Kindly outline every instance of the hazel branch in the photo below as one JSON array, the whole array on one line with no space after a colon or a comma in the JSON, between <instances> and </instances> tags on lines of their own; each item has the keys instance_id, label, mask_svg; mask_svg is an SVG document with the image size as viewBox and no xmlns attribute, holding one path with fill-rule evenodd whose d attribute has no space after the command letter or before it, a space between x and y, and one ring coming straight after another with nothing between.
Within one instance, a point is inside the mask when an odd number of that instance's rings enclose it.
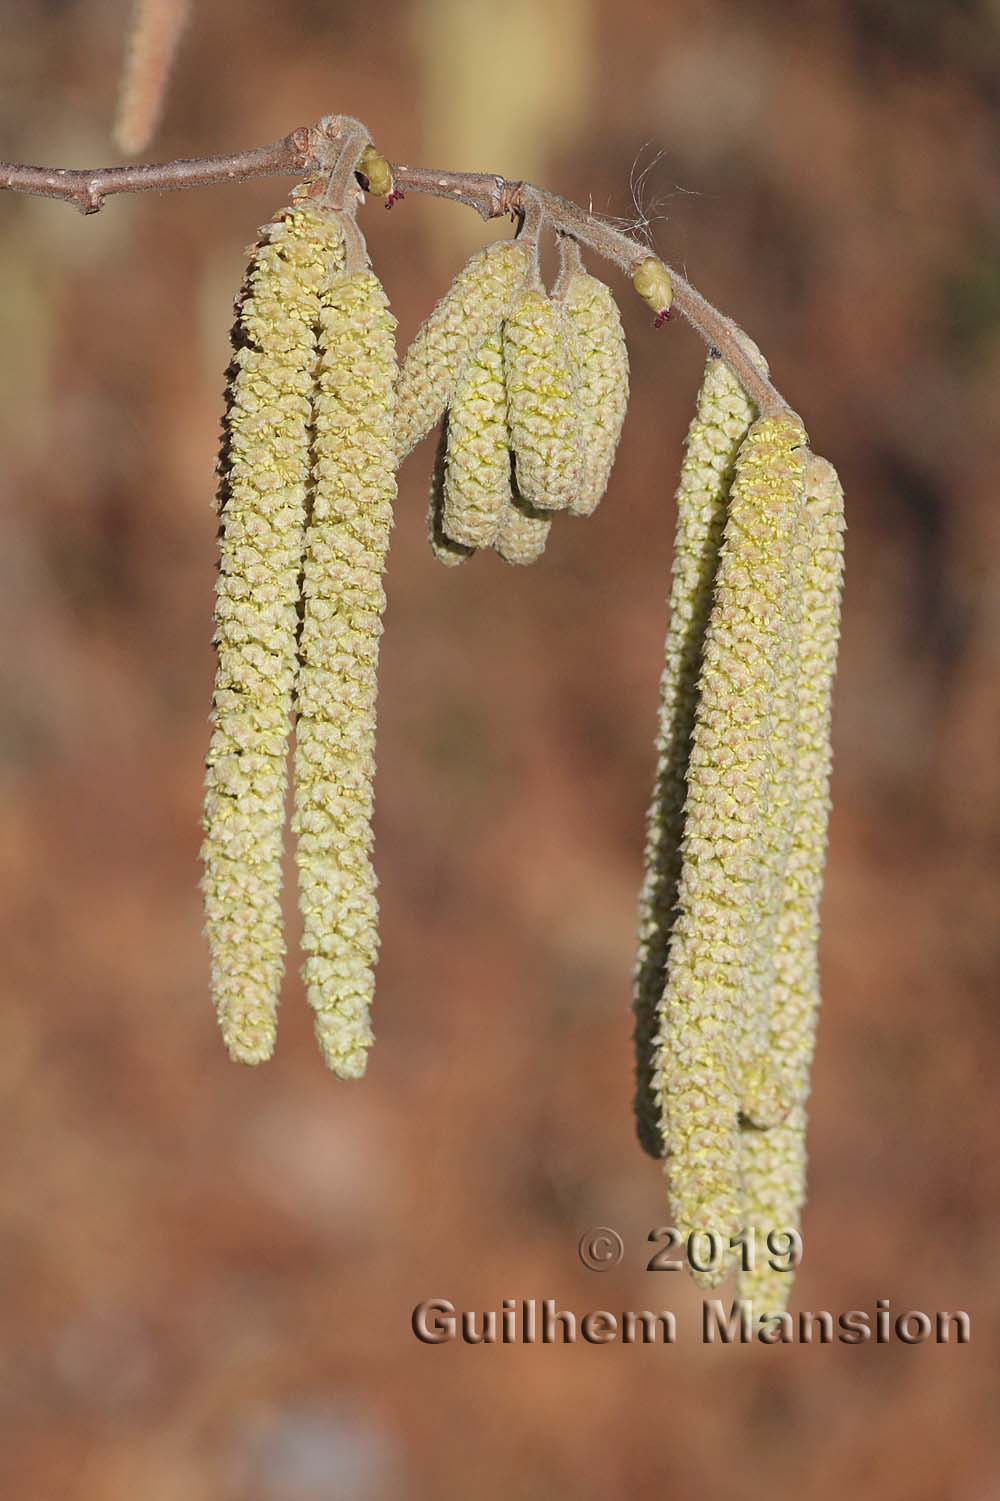
<instances>
[{"instance_id":1,"label":"hazel branch","mask_svg":"<svg viewBox=\"0 0 1000 1501\"><path fill-rule=\"evenodd\" d=\"M87 214L99 211L108 197L121 192L171 191L278 175L293 176L334 171L346 139L358 130L357 120L329 115L313 126L300 127L278 141L265 146L231 154L157 164L88 169L53 168L0 162L0 189L65 200ZM580 242L631 275L651 253L648 246L574 203L526 183L484 173L462 173L396 164L391 167L393 186L387 205L406 193L429 195L473 207L486 221L509 213L520 217L537 212L551 228ZM667 262L662 262L672 279L674 306L734 372L764 418L788 414L788 403L748 355L740 339L740 329Z\"/></svg>"}]
</instances>

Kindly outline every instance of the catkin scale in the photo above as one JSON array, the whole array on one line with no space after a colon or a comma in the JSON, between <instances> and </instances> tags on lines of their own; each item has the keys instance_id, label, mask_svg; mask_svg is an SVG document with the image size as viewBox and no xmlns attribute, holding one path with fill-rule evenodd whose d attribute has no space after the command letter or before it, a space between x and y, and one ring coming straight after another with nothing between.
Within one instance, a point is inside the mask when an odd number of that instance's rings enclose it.
<instances>
[{"instance_id":1,"label":"catkin scale","mask_svg":"<svg viewBox=\"0 0 1000 1501\"><path fill-rule=\"evenodd\" d=\"M664 990L669 940L674 918L680 867L688 756L697 705L702 657L736 456L754 418L756 410L734 374L719 356L708 357L688 432L676 497L676 524L664 666L660 684L654 791L647 819L643 885L639 901L639 939L633 989L637 1135L645 1151L658 1158L664 1153L660 1121L666 1103L654 1092L652 1046L657 1027L657 1010ZM764 364L755 346L750 347L753 356Z\"/></svg>"},{"instance_id":2,"label":"catkin scale","mask_svg":"<svg viewBox=\"0 0 1000 1501\"><path fill-rule=\"evenodd\" d=\"M567 509L578 495L581 473L581 430L565 311L558 302L532 287L524 287L515 297L503 330L503 352L507 386L508 424L519 493L529 506L542 510Z\"/></svg>"},{"instance_id":3,"label":"catkin scale","mask_svg":"<svg viewBox=\"0 0 1000 1501\"><path fill-rule=\"evenodd\" d=\"M562 298L575 370L575 390L582 448L579 487L568 508L574 515L589 516L594 512L606 490L624 422L629 394L629 363L620 316L612 292L603 282L581 270L571 276Z\"/></svg>"},{"instance_id":4,"label":"catkin scale","mask_svg":"<svg viewBox=\"0 0 1000 1501\"><path fill-rule=\"evenodd\" d=\"M417 332L400 367L396 388L396 455L399 462L441 418L450 403L467 363L506 316L515 292L527 272L528 258L525 246L515 241L497 241L474 254Z\"/></svg>"},{"instance_id":5,"label":"catkin scale","mask_svg":"<svg viewBox=\"0 0 1000 1501\"><path fill-rule=\"evenodd\" d=\"M394 441L395 322L377 277L367 270L336 279L323 295L320 315L318 391L315 401L314 490L303 572L303 611L297 703L294 828L303 926L304 978L324 1061L339 1078L356 1078L363 1074L372 1037L370 1013L378 945L376 883L371 861L377 664L385 599L382 582L396 488Z\"/></svg>"},{"instance_id":6,"label":"catkin scale","mask_svg":"<svg viewBox=\"0 0 1000 1501\"><path fill-rule=\"evenodd\" d=\"M296 658L297 608L309 468L309 432L320 286L343 257L343 240L335 218L300 200L264 228L238 301L220 488L220 565L215 612L217 664L206 771L202 886L211 959L213 999L227 1047L233 1059L255 1065L273 1052L285 947L281 911L281 874L287 746Z\"/></svg>"},{"instance_id":7,"label":"catkin scale","mask_svg":"<svg viewBox=\"0 0 1000 1501\"><path fill-rule=\"evenodd\" d=\"M769 772L766 730L771 709L783 598L803 501L801 455L806 436L796 418L761 418L752 425L737 457L712 609L706 633L700 688L689 759L677 914L669 945L666 983L660 1009L653 1088L668 1103L661 1126L668 1156L674 1221L682 1235L701 1228L729 1238L740 1224L739 1019L749 992L748 954L753 944L756 898L761 877ZM710 1285L725 1275L725 1265L699 1279Z\"/></svg>"}]
</instances>

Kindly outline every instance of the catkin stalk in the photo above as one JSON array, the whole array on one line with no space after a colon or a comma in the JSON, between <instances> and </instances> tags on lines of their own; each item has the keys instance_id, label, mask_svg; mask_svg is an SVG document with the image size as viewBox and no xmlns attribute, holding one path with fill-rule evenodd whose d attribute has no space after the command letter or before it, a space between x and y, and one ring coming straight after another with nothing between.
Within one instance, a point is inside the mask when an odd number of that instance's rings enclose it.
<instances>
[{"instance_id":1,"label":"catkin stalk","mask_svg":"<svg viewBox=\"0 0 1000 1501\"><path fill-rule=\"evenodd\" d=\"M416 334L401 365L397 382L396 455L399 462L440 419L449 405L469 359L482 347L484 341L499 328L509 309L515 290L523 282L529 262L526 247L515 241L498 241L473 254Z\"/></svg>"},{"instance_id":2,"label":"catkin stalk","mask_svg":"<svg viewBox=\"0 0 1000 1501\"><path fill-rule=\"evenodd\" d=\"M674 916L680 868L688 756L694 724L704 644L737 452L757 413L736 377L718 356L708 358L688 433L676 496L676 525L664 667L660 683L655 785L647 819L644 876L639 902L639 941L633 988L637 1134L643 1149L656 1158L664 1154L660 1119L666 1107L653 1082L653 1041L657 1028L657 1014L665 983L668 947Z\"/></svg>"},{"instance_id":3,"label":"catkin stalk","mask_svg":"<svg viewBox=\"0 0 1000 1501\"><path fill-rule=\"evenodd\" d=\"M314 493L305 554L296 741L294 823L305 958L303 972L324 1062L342 1079L362 1075L372 1037L370 1014L378 945L376 883L371 861L377 664L385 599L382 582L396 490L394 440L395 322L378 278L366 271L339 278L324 292L320 317L318 394L316 398Z\"/></svg>"},{"instance_id":4,"label":"catkin stalk","mask_svg":"<svg viewBox=\"0 0 1000 1501\"><path fill-rule=\"evenodd\" d=\"M543 510L566 509L578 496L581 474L581 430L565 311L559 303L542 292L526 286L516 296L504 327L503 346L508 405L508 422L519 493L528 505Z\"/></svg>"},{"instance_id":5,"label":"catkin stalk","mask_svg":"<svg viewBox=\"0 0 1000 1501\"><path fill-rule=\"evenodd\" d=\"M704 1228L728 1239L740 1224L739 1069L740 1018L751 992L747 958L752 946L761 874L769 781L767 727L772 711L781 614L794 542L803 504L801 451L806 441L800 423L790 416L755 421L738 453L712 610L706 633L701 682L689 760L677 915L669 946L667 979L660 1010L653 1089L670 1104L661 1123L669 1161L674 1222L682 1235ZM705 1280L720 1281L725 1266Z\"/></svg>"},{"instance_id":6,"label":"catkin stalk","mask_svg":"<svg viewBox=\"0 0 1000 1501\"><path fill-rule=\"evenodd\" d=\"M594 512L606 490L622 430L629 396L629 363L620 316L612 292L602 281L581 270L571 276L561 299L565 310L575 372L582 450L579 487L568 508L574 515L589 516Z\"/></svg>"},{"instance_id":7,"label":"catkin stalk","mask_svg":"<svg viewBox=\"0 0 1000 1501\"><path fill-rule=\"evenodd\" d=\"M220 466L220 563L215 614L217 663L206 774L202 885L211 958L212 994L225 1041L232 1058L252 1065L273 1053L284 950L281 910L281 872L289 717L296 666L295 638L309 462L309 432L320 286L344 254L337 220L300 201L263 229L238 305L228 399L226 444Z\"/></svg>"}]
</instances>

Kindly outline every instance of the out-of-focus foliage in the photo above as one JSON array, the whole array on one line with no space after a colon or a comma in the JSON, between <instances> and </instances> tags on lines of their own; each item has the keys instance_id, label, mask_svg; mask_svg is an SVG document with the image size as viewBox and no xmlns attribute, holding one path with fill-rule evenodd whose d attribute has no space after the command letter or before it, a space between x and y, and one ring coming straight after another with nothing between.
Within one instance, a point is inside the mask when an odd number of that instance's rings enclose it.
<instances>
[{"instance_id":1,"label":"out-of-focus foliage","mask_svg":"<svg viewBox=\"0 0 1000 1501\"><path fill-rule=\"evenodd\" d=\"M492 25L533 26L527 55L466 46L462 77L427 62L458 43L434 5L249 2L196 8L154 155L192 155L262 142L331 110L364 117L389 157L528 176L602 211L633 215L628 176L665 152L640 187L660 248L750 332L848 494L846 628L835 705L834 814L822 944L825 997L811 1110L810 1193L798 1308L969 1308L978 1342L965 1349L704 1350L697 1339L698 1292L685 1279L645 1274L648 1231L667 1217L660 1171L633 1142L628 1002L678 461L705 353L676 321L654 334L651 315L617 279L632 357L632 402L607 499L590 523L555 528L543 561L521 571L485 555L446 573L428 555L424 525L432 442L404 465L387 581L375 825L383 937L375 1010L378 1044L363 1085L336 1084L321 1067L299 983L288 979L276 1060L264 1071L233 1068L217 1047L197 889L200 791L212 678L213 486L231 304L255 230L288 196L281 181L114 202L90 220L57 203L0 199L0 613L0 965L5 1149L0 1167L0 1415L5 1493L79 1501L292 1501L480 1497L596 1497L720 1494L738 1472L747 1501L780 1495L981 1498L996 1484L987 1326L1000 1310L993 1246L1000 1189L995 1137L1000 571L996 390L996 5L797 7L604 0L567 8L563 30L499 4ZM5 21L0 149L9 158L83 165L114 158L109 142L127 7L21 1ZM675 1349L425 1349L409 1331L410 1308L438 1294L474 1310L533 1295L576 1309L675 1308L682 1332ZM467 210L413 199L363 212L375 262L407 340L464 257L456 235L492 236ZM599 1278L578 1266L575 1241L588 1224L616 1225L627 1242L624 1267Z\"/></svg>"}]
</instances>

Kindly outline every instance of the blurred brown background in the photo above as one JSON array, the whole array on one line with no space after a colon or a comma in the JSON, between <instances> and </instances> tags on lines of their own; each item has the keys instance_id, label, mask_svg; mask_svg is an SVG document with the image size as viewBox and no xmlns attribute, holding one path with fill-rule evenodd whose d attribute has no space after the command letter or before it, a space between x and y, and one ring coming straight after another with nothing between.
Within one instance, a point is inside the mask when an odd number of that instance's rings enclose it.
<instances>
[{"instance_id":1,"label":"blurred brown background","mask_svg":"<svg viewBox=\"0 0 1000 1501\"><path fill-rule=\"evenodd\" d=\"M212 676L213 474L231 305L247 243L288 191L281 181L111 202L90 220L57 202L0 200L0 611L0 972L2 976L0 1251L2 1493L38 1501L370 1501L375 1498L726 1496L982 1501L1000 1496L1000 1463L990 1440L1000 1299L996 1069L1000 544L996 394L1000 381L997 0L785 4L636 0L419 0L200 2L182 50L154 159L252 146L334 110L362 116L390 158L527 177L625 218L636 171L660 249L753 334L849 494L848 592L836 716L835 806L824 932L825 1003L813 1105L811 1191L795 1308L969 1309L973 1346L704 1349L697 1340L699 1294L681 1274L647 1275L647 1231L668 1218L661 1175L632 1139L629 983L680 446L703 356L680 323L653 334L650 314L624 293L635 390L611 493L594 521L557 523L543 563L521 573L488 556L447 574L431 561L423 533L430 443L405 464L388 583L376 828L384 927L375 1052L362 1085L339 1085L322 1072L291 955L277 1060L255 1073L227 1063L209 1006L197 881L201 776ZM5 8L0 150L7 158L75 166L107 161L127 5L26 0ZM412 1305L435 1295L476 1310L549 1295L573 1310L673 1307L682 1329L676 1348L424 1348L409 1331ZM414 200L363 215L406 340L470 248L495 232L464 209ZM627 1245L624 1266L599 1277L577 1263L577 1235L595 1223L617 1226Z\"/></svg>"}]
</instances>

